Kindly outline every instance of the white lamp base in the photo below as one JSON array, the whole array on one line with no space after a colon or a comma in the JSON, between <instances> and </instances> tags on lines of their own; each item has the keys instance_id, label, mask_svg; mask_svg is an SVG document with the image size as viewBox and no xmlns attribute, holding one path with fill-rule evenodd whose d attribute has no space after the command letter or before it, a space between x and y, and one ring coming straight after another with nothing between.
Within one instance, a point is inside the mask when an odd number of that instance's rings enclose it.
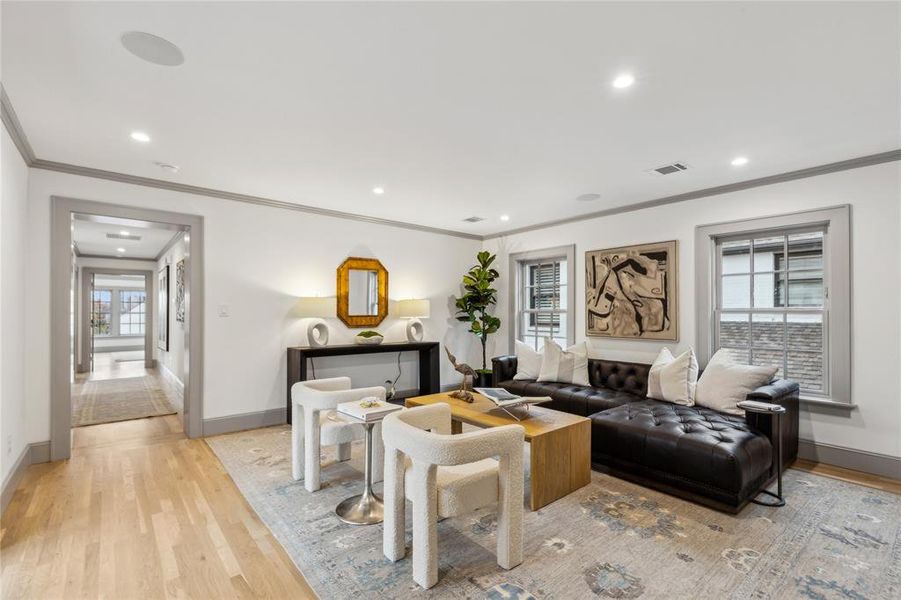
<instances>
[{"instance_id":1,"label":"white lamp base","mask_svg":"<svg viewBox=\"0 0 901 600\"><path fill-rule=\"evenodd\" d=\"M311 320L308 326L307 333L308 344L312 347L323 347L327 345L329 334L329 329L324 320L319 319L317 320Z\"/></svg>"},{"instance_id":2,"label":"white lamp base","mask_svg":"<svg viewBox=\"0 0 901 600\"><path fill-rule=\"evenodd\" d=\"M408 341L413 342L421 342L423 339L424 328L422 322L418 319L410 319L407 324L406 329L406 333Z\"/></svg>"}]
</instances>

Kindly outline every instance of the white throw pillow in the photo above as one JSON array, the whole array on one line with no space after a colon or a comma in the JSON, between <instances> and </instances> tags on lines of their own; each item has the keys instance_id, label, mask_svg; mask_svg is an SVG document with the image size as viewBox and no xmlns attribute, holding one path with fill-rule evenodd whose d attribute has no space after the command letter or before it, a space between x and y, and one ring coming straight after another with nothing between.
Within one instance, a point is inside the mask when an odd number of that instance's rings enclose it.
<instances>
[{"instance_id":1,"label":"white throw pillow","mask_svg":"<svg viewBox=\"0 0 901 600\"><path fill-rule=\"evenodd\" d=\"M669 349L663 347L651 367L648 378L648 397L654 399L691 407L695 402L695 394L698 377L698 364L692 347L675 358Z\"/></svg>"},{"instance_id":2,"label":"white throw pillow","mask_svg":"<svg viewBox=\"0 0 901 600\"><path fill-rule=\"evenodd\" d=\"M542 354L535 350L530 346L518 340L515 343L515 353L517 360L517 371L513 379L516 380L534 380L538 379L540 373L542 362Z\"/></svg>"},{"instance_id":3,"label":"white throw pillow","mask_svg":"<svg viewBox=\"0 0 901 600\"><path fill-rule=\"evenodd\" d=\"M746 400L748 393L759 387L770 383L778 370L777 366L755 366L733 362L724 351L720 350L714 354L697 383L695 404L722 412L737 415L744 415L744 411L738 407L737 403Z\"/></svg>"},{"instance_id":4,"label":"white throw pillow","mask_svg":"<svg viewBox=\"0 0 901 600\"><path fill-rule=\"evenodd\" d=\"M550 382L569 383L582 386L589 386L587 347L584 342L572 346L564 350L551 339L546 339L544 345L543 359L537 382Z\"/></svg>"}]
</instances>

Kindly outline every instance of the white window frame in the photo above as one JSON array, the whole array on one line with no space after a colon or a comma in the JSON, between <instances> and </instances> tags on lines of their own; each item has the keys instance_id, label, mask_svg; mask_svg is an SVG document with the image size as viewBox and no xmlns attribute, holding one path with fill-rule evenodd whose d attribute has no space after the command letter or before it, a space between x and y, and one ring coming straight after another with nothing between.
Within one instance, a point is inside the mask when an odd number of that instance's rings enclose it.
<instances>
[{"instance_id":1,"label":"white window frame","mask_svg":"<svg viewBox=\"0 0 901 600\"><path fill-rule=\"evenodd\" d=\"M565 302L558 313L567 315L566 324L566 331L567 347L575 343L575 285L575 244L550 248L509 254L509 307L508 314L513 326L508 327L509 352L514 352L515 341L521 339L521 326L524 301L522 295L523 285L522 276L524 266L540 262L552 262L565 261L567 277L566 294Z\"/></svg>"},{"instance_id":2,"label":"white window frame","mask_svg":"<svg viewBox=\"0 0 901 600\"><path fill-rule=\"evenodd\" d=\"M806 402L839 406L853 406L851 394L851 328L850 205L840 206L769 217L698 226L695 235L696 261L695 278L697 321L697 351L700 364L705 365L714 351L718 324L716 305L719 280L717 253L717 241L727 238L763 236L810 227L822 227L824 231L823 269L824 289L824 350L827 356L824 366L824 387L826 395L802 394L801 399Z\"/></svg>"}]
</instances>

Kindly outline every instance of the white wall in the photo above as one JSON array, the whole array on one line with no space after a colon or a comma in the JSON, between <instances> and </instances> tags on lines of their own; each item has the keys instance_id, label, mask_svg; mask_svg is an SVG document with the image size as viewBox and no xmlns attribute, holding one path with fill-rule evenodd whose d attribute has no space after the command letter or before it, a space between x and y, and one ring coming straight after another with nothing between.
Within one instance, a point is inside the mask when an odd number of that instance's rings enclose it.
<instances>
[{"instance_id":1,"label":"white wall","mask_svg":"<svg viewBox=\"0 0 901 600\"><path fill-rule=\"evenodd\" d=\"M425 321L425 339L446 342L463 357L476 358L476 340L451 319L451 295L459 293L459 277L470 266L481 244L477 241L365 223L32 169L29 186L29 217L27 231L29 241L26 321L33 330L26 341L29 415L29 434L32 440L49 439L49 296L50 196L55 195L202 215L205 220L205 328L204 419L284 407L286 395L286 347L305 344L305 323L293 314L298 296L335 294L335 270L347 256L377 257L389 271L390 298L426 297L432 300L432 317ZM394 357L386 353L377 365L365 361L360 368L344 367L335 370L352 375L355 385L377 384L394 374ZM379 328L390 342L404 340L404 323L390 316ZM334 320L331 343L349 342L353 334ZM453 381L456 375L442 359L442 383ZM316 365L320 378L329 371L325 363ZM228 306L229 317L218 317L219 306Z\"/></svg>"},{"instance_id":2,"label":"white wall","mask_svg":"<svg viewBox=\"0 0 901 600\"><path fill-rule=\"evenodd\" d=\"M0 437L0 476L4 482L12 467L30 440L26 434L24 359L25 331L25 262L30 243L26 234L29 171L4 127L0 126L0 209Z\"/></svg>"},{"instance_id":3,"label":"white wall","mask_svg":"<svg viewBox=\"0 0 901 600\"><path fill-rule=\"evenodd\" d=\"M176 264L187 256L187 249L184 239L184 234L181 234L179 241L172 245L156 264L155 269L157 273L165 266L169 265L169 293L168 297L169 337L168 351L161 349L158 344L158 331L156 325L153 330L153 339L154 355L161 369L167 369L183 386L185 370L184 360L185 356L185 332L187 324L187 314L185 323L176 321ZM159 294L153 298L158 302ZM154 312L159 308L155 305Z\"/></svg>"},{"instance_id":4,"label":"white wall","mask_svg":"<svg viewBox=\"0 0 901 600\"><path fill-rule=\"evenodd\" d=\"M499 299L500 315L507 327L508 290L506 280L510 253L576 243L576 339L584 340L584 251L634 244L679 239L680 288L679 339L677 344L588 338L591 356L651 363L663 344L684 348L695 343L696 327L694 288L694 229L699 225L779 214L842 204L852 204L852 338L852 399L860 408L851 412L805 406L801 418L801 437L810 441L901 457L901 386L899 380L901 317L898 308L901 303L901 279L897 265L901 255L899 218L901 165L896 162L843 172L542 229L487 241L485 248L499 253L498 264L504 278ZM496 338L496 354L507 351L507 329Z\"/></svg>"}]
</instances>

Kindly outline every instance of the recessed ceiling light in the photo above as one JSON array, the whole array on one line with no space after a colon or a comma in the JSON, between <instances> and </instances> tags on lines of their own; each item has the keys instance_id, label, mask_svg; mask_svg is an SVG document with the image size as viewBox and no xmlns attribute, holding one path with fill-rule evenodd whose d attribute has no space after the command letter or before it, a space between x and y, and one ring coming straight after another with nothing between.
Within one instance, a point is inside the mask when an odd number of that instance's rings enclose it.
<instances>
[{"instance_id":1,"label":"recessed ceiling light","mask_svg":"<svg viewBox=\"0 0 901 600\"><path fill-rule=\"evenodd\" d=\"M747 157L741 156L734 158L731 162L732 166L742 166L746 165L749 161Z\"/></svg>"},{"instance_id":2,"label":"recessed ceiling light","mask_svg":"<svg viewBox=\"0 0 901 600\"><path fill-rule=\"evenodd\" d=\"M146 143L150 142L150 137L147 133L140 131L133 131L130 135L131 139L142 143Z\"/></svg>"},{"instance_id":3,"label":"recessed ceiling light","mask_svg":"<svg viewBox=\"0 0 901 600\"><path fill-rule=\"evenodd\" d=\"M510 220L510 216L505 214L500 216L500 220L505 222Z\"/></svg>"},{"instance_id":4,"label":"recessed ceiling light","mask_svg":"<svg viewBox=\"0 0 901 600\"><path fill-rule=\"evenodd\" d=\"M621 89L628 88L634 84L635 80L634 76L629 73L624 73L619 75L613 80L612 84L614 88Z\"/></svg>"},{"instance_id":5,"label":"recessed ceiling light","mask_svg":"<svg viewBox=\"0 0 901 600\"><path fill-rule=\"evenodd\" d=\"M174 44L160 37L144 32L132 31L122 34L120 40L125 49L135 56L151 63L163 66L177 66L184 63L184 56L181 50Z\"/></svg>"},{"instance_id":6,"label":"recessed ceiling light","mask_svg":"<svg viewBox=\"0 0 901 600\"><path fill-rule=\"evenodd\" d=\"M382 195L385 193L385 189L383 187L377 186L372 189L372 193L376 195Z\"/></svg>"},{"instance_id":7,"label":"recessed ceiling light","mask_svg":"<svg viewBox=\"0 0 901 600\"><path fill-rule=\"evenodd\" d=\"M600 194L594 193L588 193L580 195L576 199L577 201L586 202L595 201L601 198Z\"/></svg>"},{"instance_id":8,"label":"recessed ceiling light","mask_svg":"<svg viewBox=\"0 0 901 600\"><path fill-rule=\"evenodd\" d=\"M124 230L122 230L118 233L123 236L129 236L131 235L128 231Z\"/></svg>"},{"instance_id":9,"label":"recessed ceiling light","mask_svg":"<svg viewBox=\"0 0 901 600\"><path fill-rule=\"evenodd\" d=\"M120 248L122 247L118 248L115 250L119 253L123 253L125 252L125 248Z\"/></svg>"}]
</instances>

